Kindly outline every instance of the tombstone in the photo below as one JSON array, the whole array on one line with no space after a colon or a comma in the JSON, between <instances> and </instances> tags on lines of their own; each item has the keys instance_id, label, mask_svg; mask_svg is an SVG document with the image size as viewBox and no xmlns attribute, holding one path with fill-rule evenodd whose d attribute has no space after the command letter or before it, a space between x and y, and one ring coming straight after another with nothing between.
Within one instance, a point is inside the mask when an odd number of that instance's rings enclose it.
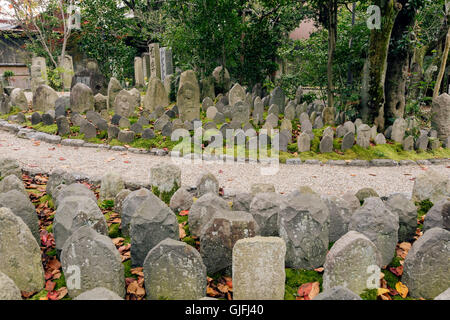
<instances>
[{"instance_id":1,"label":"tombstone","mask_svg":"<svg viewBox=\"0 0 450 320\"><path fill-rule=\"evenodd\" d=\"M150 183L152 187L152 191L156 194L162 199L166 193L171 197L176 190L181 186L181 169L173 164L166 164L160 163L150 168ZM171 199L169 198L167 202Z\"/></svg>"},{"instance_id":2,"label":"tombstone","mask_svg":"<svg viewBox=\"0 0 450 320\"><path fill-rule=\"evenodd\" d=\"M4 190L0 195L0 207L9 208L13 214L20 218L27 226L31 232L36 241L40 241L39 230L39 221L35 210L33 205L30 201L27 194L23 194L23 189L20 191L16 189L8 191ZM3 180L11 181L15 175L9 175ZM5 187L1 188L5 189Z\"/></svg>"},{"instance_id":3,"label":"tombstone","mask_svg":"<svg viewBox=\"0 0 450 320\"><path fill-rule=\"evenodd\" d=\"M413 188L412 197L414 201L419 202L426 200L430 200L433 204L448 197L450 197L450 192L449 181L448 177L437 171L430 168L429 169L416 177Z\"/></svg>"},{"instance_id":4,"label":"tombstone","mask_svg":"<svg viewBox=\"0 0 450 320\"><path fill-rule=\"evenodd\" d=\"M55 238L55 248L58 250L62 250L65 243L77 229L83 226L88 226L97 232L104 235L108 235L108 227L104 217L96 202L90 198L83 196L71 196L69 195L62 200L55 212L54 224L53 225L53 230Z\"/></svg>"},{"instance_id":5,"label":"tombstone","mask_svg":"<svg viewBox=\"0 0 450 320\"><path fill-rule=\"evenodd\" d=\"M450 136L450 95L445 93L433 99L432 107L432 111L431 126L437 131L438 137L442 142Z\"/></svg>"},{"instance_id":6,"label":"tombstone","mask_svg":"<svg viewBox=\"0 0 450 320\"><path fill-rule=\"evenodd\" d=\"M346 301L355 300L362 300L362 298L361 297L350 290L342 286L337 286L322 292L312 299L315 300L319 300L317 301L326 300L348 300Z\"/></svg>"},{"instance_id":7,"label":"tombstone","mask_svg":"<svg viewBox=\"0 0 450 320\"><path fill-rule=\"evenodd\" d=\"M91 89L86 85L82 83L78 83L71 89L70 100L70 105L72 112L83 113L87 111L95 109L94 104L94 97Z\"/></svg>"},{"instance_id":8,"label":"tombstone","mask_svg":"<svg viewBox=\"0 0 450 320\"><path fill-rule=\"evenodd\" d=\"M199 236L202 228L213 218L216 212L227 210L230 210L228 203L216 194L211 193L207 193L199 198L192 206L188 217L189 229L193 236Z\"/></svg>"},{"instance_id":9,"label":"tombstone","mask_svg":"<svg viewBox=\"0 0 450 320\"><path fill-rule=\"evenodd\" d=\"M150 197L151 192L147 189L141 188L138 190L134 191L127 195L123 202L122 206L121 217L122 218L121 225L121 231L124 236L129 236L129 229L131 220L137 210L143 202L145 200Z\"/></svg>"},{"instance_id":10,"label":"tombstone","mask_svg":"<svg viewBox=\"0 0 450 320\"><path fill-rule=\"evenodd\" d=\"M76 72L72 80L71 88L73 88L77 83L81 83L87 85L92 91L93 95L96 95L97 93L101 93L105 95L107 94L108 84L106 79L103 74L101 74L97 64L95 61L90 61L86 63L86 68Z\"/></svg>"},{"instance_id":11,"label":"tombstone","mask_svg":"<svg viewBox=\"0 0 450 320\"><path fill-rule=\"evenodd\" d=\"M1 159L0 157L0 178L3 178L7 176L12 174L17 176L20 179L22 179L22 173L20 165L18 161L14 159L6 157L2 157Z\"/></svg>"},{"instance_id":12,"label":"tombstone","mask_svg":"<svg viewBox=\"0 0 450 320\"><path fill-rule=\"evenodd\" d=\"M56 122L58 129L58 135L63 136L67 135L71 133L70 129L70 125L68 119L64 116L60 116L56 118Z\"/></svg>"},{"instance_id":13,"label":"tombstone","mask_svg":"<svg viewBox=\"0 0 450 320\"><path fill-rule=\"evenodd\" d=\"M115 108L114 109L115 114L119 115L124 118L129 118L133 116L135 112L135 108L137 107L135 104L135 100L131 94L126 90L121 90L116 96L114 103Z\"/></svg>"},{"instance_id":14,"label":"tombstone","mask_svg":"<svg viewBox=\"0 0 450 320\"><path fill-rule=\"evenodd\" d=\"M357 231L368 237L377 247L380 252L382 265L388 265L394 256L395 252L395 248L398 242L399 218L397 214L393 213L388 209L380 198L371 197L365 199L363 206L356 211L355 212L350 222L349 229ZM383 233L383 237L379 236Z\"/></svg>"},{"instance_id":15,"label":"tombstone","mask_svg":"<svg viewBox=\"0 0 450 320\"><path fill-rule=\"evenodd\" d=\"M352 133L356 134L356 128L354 123L350 121L348 121L344 123L344 127L346 130L346 132L354 132Z\"/></svg>"},{"instance_id":16,"label":"tombstone","mask_svg":"<svg viewBox=\"0 0 450 320\"><path fill-rule=\"evenodd\" d=\"M131 131L124 130L120 130L117 138L120 142L124 143L129 144L133 142L135 137L135 132Z\"/></svg>"},{"instance_id":17,"label":"tombstone","mask_svg":"<svg viewBox=\"0 0 450 320\"><path fill-rule=\"evenodd\" d=\"M108 173L102 177L101 182L101 186L99 195L99 199L100 201L107 200L113 200L121 190L125 189L125 185L124 181L120 175L114 172L110 172Z\"/></svg>"},{"instance_id":18,"label":"tombstone","mask_svg":"<svg viewBox=\"0 0 450 320\"><path fill-rule=\"evenodd\" d=\"M239 101L234 105L232 117L233 121L243 124L248 122L249 121L250 107L246 103L242 101Z\"/></svg>"},{"instance_id":19,"label":"tombstone","mask_svg":"<svg viewBox=\"0 0 450 320\"><path fill-rule=\"evenodd\" d=\"M91 301L108 300L115 301L124 300L124 299L111 290L102 287L98 287L84 292L73 299L73 300L84 301Z\"/></svg>"},{"instance_id":20,"label":"tombstone","mask_svg":"<svg viewBox=\"0 0 450 320\"><path fill-rule=\"evenodd\" d=\"M286 267L306 269L313 269L323 264L328 247L329 211L323 201L316 194L300 193L296 193L295 196L290 197L283 206L278 219L280 231L280 237L286 241L287 250L286 259ZM307 244L314 242L314 246Z\"/></svg>"},{"instance_id":21,"label":"tombstone","mask_svg":"<svg viewBox=\"0 0 450 320\"><path fill-rule=\"evenodd\" d=\"M279 194L275 193L274 189L270 191L268 190L260 190L263 192L252 193L253 198L250 203L249 207L249 211L257 223L260 229L260 235L266 237L275 236L279 236L279 216L283 206L285 199Z\"/></svg>"},{"instance_id":22,"label":"tombstone","mask_svg":"<svg viewBox=\"0 0 450 320\"><path fill-rule=\"evenodd\" d=\"M371 135L370 128L369 126L365 124L362 124L357 127L357 139L356 143L363 148L368 148L370 145L370 137Z\"/></svg>"},{"instance_id":23,"label":"tombstone","mask_svg":"<svg viewBox=\"0 0 450 320\"><path fill-rule=\"evenodd\" d=\"M353 132L347 132L344 137L342 142L341 149L343 152L347 150L352 148L355 142L355 137Z\"/></svg>"},{"instance_id":24,"label":"tombstone","mask_svg":"<svg viewBox=\"0 0 450 320\"><path fill-rule=\"evenodd\" d=\"M258 233L258 226L256 222L250 214L246 212L231 211L230 210L216 212L213 218L202 228L200 236L200 253L207 270L208 274L212 274L228 267L232 265L232 251L236 242L241 239L255 237Z\"/></svg>"},{"instance_id":25,"label":"tombstone","mask_svg":"<svg viewBox=\"0 0 450 320\"><path fill-rule=\"evenodd\" d=\"M324 124L321 116L317 116L314 120L314 124L313 127L315 129L319 129L323 128Z\"/></svg>"},{"instance_id":26,"label":"tombstone","mask_svg":"<svg viewBox=\"0 0 450 320\"><path fill-rule=\"evenodd\" d=\"M114 104L115 99L118 94L122 89L122 87L120 83L116 78L112 77L109 82L107 92L108 100L107 105L107 109L110 110L114 110L115 107Z\"/></svg>"},{"instance_id":27,"label":"tombstone","mask_svg":"<svg viewBox=\"0 0 450 320\"><path fill-rule=\"evenodd\" d=\"M41 85L39 86L38 86L34 95L33 96L33 110L36 111L46 112L50 110L54 110L56 100L58 99L58 95L56 91L50 87L46 85Z\"/></svg>"},{"instance_id":28,"label":"tombstone","mask_svg":"<svg viewBox=\"0 0 450 320\"><path fill-rule=\"evenodd\" d=\"M304 132L302 133L301 133L298 139L298 152L309 152L311 147L311 139L309 135L305 132Z\"/></svg>"},{"instance_id":29,"label":"tombstone","mask_svg":"<svg viewBox=\"0 0 450 320\"><path fill-rule=\"evenodd\" d=\"M425 133L421 133L421 135L416 139L415 144L415 149L418 150L425 151L428 149L429 139L428 134L424 132Z\"/></svg>"},{"instance_id":30,"label":"tombstone","mask_svg":"<svg viewBox=\"0 0 450 320\"><path fill-rule=\"evenodd\" d=\"M100 286L114 292L121 297L125 297L125 284L124 269L120 255L115 246L109 237L98 233L88 226L83 226L74 232L70 238L65 243L62 249L61 258L61 263L64 274L69 275L77 271L81 281L73 283L68 282L67 286L68 292L71 297L75 297L85 292Z\"/></svg>"},{"instance_id":31,"label":"tombstone","mask_svg":"<svg viewBox=\"0 0 450 320\"><path fill-rule=\"evenodd\" d=\"M406 121L402 118L397 118L394 123L392 128L391 139L396 142L398 143L402 143L405 134L406 128L407 130L407 125Z\"/></svg>"},{"instance_id":32,"label":"tombstone","mask_svg":"<svg viewBox=\"0 0 450 320\"><path fill-rule=\"evenodd\" d=\"M61 63L61 57L58 57L58 61L60 66L62 67L63 71L61 74L62 82L63 80L64 89L68 90L71 88L72 78L74 74L74 70L73 61L72 56L65 54Z\"/></svg>"},{"instance_id":33,"label":"tombstone","mask_svg":"<svg viewBox=\"0 0 450 320\"><path fill-rule=\"evenodd\" d=\"M100 93L99 93L98 94L94 96L94 107L95 111L101 112L103 110L107 110L108 98Z\"/></svg>"},{"instance_id":34,"label":"tombstone","mask_svg":"<svg viewBox=\"0 0 450 320\"><path fill-rule=\"evenodd\" d=\"M49 112L42 115L42 120L43 124L49 126L54 124L55 119L53 115L50 111L52 111L53 110L49 110Z\"/></svg>"},{"instance_id":35,"label":"tombstone","mask_svg":"<svg viewBox=\"0 0 450 320\"><path fill-rule=\"evenodd\" d=\"M285 270L284 265L286 250L286 245L282 239L274 237L255 237L240 240L236 242L232 253L233 257L232 262L233 296L234 300L283 300L285 292ZM265 285L261 287L261 279L265 279Z\"/></svg>"},{"instance_id":36,"label":"tombstone","mask_svg":"<svg viewBox=\"0 0 450 320\"><path fill-rule=\"evenodd\" d=\"M161 47L160 50L161 79L164 83L165 78L169 75L172 75L173 73L172 51L170 48L166 47Z\"/></svg>"},{"instance_id":37,"label":"tombstone","mask_svg":"<svg viewBox=\"0 0 450 320\"><path fill-rule=\"evenodd\" d=\"M160 52L160 48L158 43L153 43L149 45L149 49L150 67L150 78L153 77L160 79L161 79L161 73Z\"/></svg>"},{"instance_id":38,"label":"tombstone","mask_svg":"<svg viewBox=\"0 0 450 320\"><path fill-rule=\"evenodd\" d=\"M335 109L331 107L325 107L322 112L322 117L325 125L329 125L334 126L335 113Z\"/></svg>"},{"instance_id":39,"label":"tombstone","mask_svg":"<svg viewBox=\"0 0 450 320\"><path fill-rule=\"evenodd\" d=\"M404 261L403 268L402 282L408 287L410 295L415 298L433 299L441 293L450 287L450 275L449 271L450 251L449 242L450 244L450 231L439 228L434 228L427 231L414 243Z\"/></svg>"},{"instance_id":40,"label":"tombstone","mask_svg":"<svg viewBox=\"0 0 450 320\"><path fill-rule=\"evenodd\" d=\"M279 110L279 113L284 114L285 104L285 95L283 91L280 87L276 87L272 92L270 97L270 101L269 104L272 105L274 104L278 106Z\"/></svg>"},{"instance_id":41,"label":"tombstone","mask_svg":"<svg viewBox=\"0 0 450 320\"><path fill-rule=\"evenodd\" d=\"M414 150L414 137L412 136L408 136L403 140L402 145L403 150L407 151L411 151Z\"/></svg>"},{"instance_id":42,"label":"tombstone","mask_svg":"<svg viewBox=\"0 0 450 320\"><path fill-rule=\"evenodd\" d=\"M178 212L184 210L190 210L193 204L193 195L184 188L179 188L174 194L170 200L170 208L175 211L173 212Z\"/></svg>"},{"instance_id":43,"label":"tombstone","mask_svg":"<svg viewBox=\"0 0 450 320\"><path fill-rule=\"evenodd\" d=\"M11 107L10 100L9 96L5 93L0 93L0 115L5 114L9 114L11 111Z\"/></svg>"},{"instance_id":44,"label":"tombstone","mask_svg":"<svg viewBox=\"0 0 450 320\"><path fill-rule=\"evenodd\" d=\"M142 54L143 73L144 81L149 81L150 77L150 57L148 52Z\"/></svg>"},{"instance_id":45,"label":"tombstone","mask_svg":"<svg viewBox=\"0 0 450 320\"><path fill-rule=\"evenodd\" d=\"M180 77L179 87L177 95L177 104L180 114L180 119L183 121L190 121L200 118L200 90L196 75L193 70L189 70L182 73Z\"/></svg>"},{"instance_id":46,"label":"tombstone","mask_svg":"<svg viewBox=\"0 0 450 320\"><path fill-rule=\"evenodd\" d=\"M450 199L446 198L448 199L441 200L435 203L433 207L429 210L425 217L423 228L424 232L433 228L438 227L450 231Z\"/></svg>"},{"instance_id":47,"label":"tombstone","mask_svg":"<svg viewBox=\"0 0 450 320\"><path fill-rule=\"evenodd\" d=\"M22 300L22 296L20 291L19 289L11 278L10 278L5 274L1 272L0 273L0 300L2 301L6 301L11 300L9 301L18 300Z\"/></svg>"},{"instance_id":48,"label":"tombstone","mask_svg":"<svg viewBox=\"0 0 450 320\"><path fill-rule=\"evenodd\" d=\"M25 95L24 90L19 88L16 88L12 90L10 97L12 106L15 106L19 108L23 111L27 111L28 109L28 101Z\"/></svg>"},{"instance_id":49,"label":"tombstone","mask_svg":"<svg viewBox=\"0 0 450 320\"><path fill-rule=\"evenodd\" d=\"M206 268L198 251L191 246L183 242L170 239L165 239L152 249L149 252L144 261L143 268L147 298L154 300L164 299L173 300L197 300L205 296L207 283L206 278Z\"/></svg>"},{"instance_id":50,"label":"tombstone","mask_svg":"<svg viewBox=\"0 0 450 320\"><path fill-rule=\"evenodd\" d=\"M31 123L32 125L36 125L42 122L42 118L40 113L38 112L34 112L31 117Z\"/></svg>"},{"instance_id":51,"label":"tombstone","mask_svg":"<svg viewBox=\"0 0 450 320\"><path fill-rule=\"evenodd\" d=\"M399 223L398 236L399 242L408 242L413 241L417 228L417 209L413 201L409 200L405 195L398 193L389 196L385 202L385 204L389 210L393 213L398 215L399 219ZM424 230L426 230L426 223L424 223ZM427 213L427 218L429 215Z\"/></svg>"},{"instance_id":52,"label":"tombstone","mask_svg":"<svg viewBox=\"0 0 450 320\"><path fill-rule=\"evenodd\" d=\"M87 140L94 138L97 136L97 130L95 126L91 123L89 121L85 121L81 124L80 129L80 134L84 134L84 139Z\"/></svg>"},{"instance_id":53,"label":"tombstone","mask_svg":"<svg viewBox=\"0 0 450 320\"><path fill-rule=\"evenodd\" d=\"M246 97L245 91L238 82L233 87L229 92L228 97L230 106L234 107L236 103L240 101L243 102L245 101L245 97Z\"/></svg>"},{"instance_id":54,"label":"tombstone","mask_svg":"<svg viewBox=\"0 0 450 320\"><path fill-rule=\"evenodd\" d=\"M176 216L168 206L153 194L151 192L148 197L144 200L135 212L131 219L130 224L131 252L132 265L136 267L143 266L145 258L150 250L151 250L162 241L167 238L178 240L180 236L179 233L179 227Z\"/></svg>"},{"instance_id":55,"label":"tombstone","mask_svg":"<svg viewBox=\"0 0 450 320\"><path fill-rule=\"evenodd\" d=\"M295 105L291 100L287 106L285 110L285 119L287 119L291 121L295 119L296 110L295 109Z\"/></svg>"},{"instance_id":56,"label":"tombstone","mask_svg":"<svg viewBox=\"0 0 450 320\"><path fill-rule=\"evenodd\" d=\"M134 69L135 83L136 87L143 87L145 83L144 81L143 68L143 61L141 57L135 57L134 60Z\"/></svg>"},{"instance_id":57,"label":"tombstone","mask_svg":"<svg viewBox=\"0 0 450 320\"><path fill-rule=\"evenodd\" d=\"M377 134L374 140L375 144L378 145L382 145L386 144L386 140L385 136L381 133Z\"/></svg>"},{"instance_id":58,"label":"tombstone","mask_svg":"<svg viewBox=\"0 0 450 320\"><path fill-rule=\"evenodd\" d=\"M343 199L333 196L322 196L321 198L325 204L328 208L330 216L329 241L334 242L336 241L347 233L350 220L353 214L353 211L350 203Z\"/></svg>"},{"instance_id":59,"label":"tombstone","mask_svg":"<svg viewBox=\"0 0 450 320\"><path fill-rule=\"evenodd\" d=\"M254 103L254 107L252 117L255 124L261 124L264 120L264 105L260 97L256 97L253 103Z\"/></svg>"},{"instance_id":60,"label":"tombstone","mask_svg":"<svg viewBox=\"0 0 450 320\"><path fill-rule=\"evenodd\" d=\"M46 84L48 80L47 74L47 70L46 59L43 57L33 57L32 60L31 66L39 67L38 68L39 72L38 76L39 76L43 79Z\"/></svg>"},{"instance_id":61,"label":"tombstone","mask_svg":"<svg viewBox=\"0 0 450 320\"><path fill-rule=\"evenodd\" d=\"M21 291L28 292L40 292L43 288L45 283L43 266L42 265L40 248L28 227L19 216L15 215L9 208L3 207L0 210L0 272L9 277Z\"/></svg>"},{"instance_id":62,"label":"tombstone","mask_svg":"<svg viewBox=\"0 0 450 320\"><path fill-rule=\"evenodd\" d=\"M379 267L381 264L379 253L375 244L364 235L355 231L350 231L334 243L327 256L324 266L323 285L323 290L327 291L337 286L342 286L350 290L359 295L362 294L367 287L373 285L373 288L378 288L380 282L379 277L380 271ZM373 283L369 282L371 275L374 279Z\"/></svg>"}]
</instances>

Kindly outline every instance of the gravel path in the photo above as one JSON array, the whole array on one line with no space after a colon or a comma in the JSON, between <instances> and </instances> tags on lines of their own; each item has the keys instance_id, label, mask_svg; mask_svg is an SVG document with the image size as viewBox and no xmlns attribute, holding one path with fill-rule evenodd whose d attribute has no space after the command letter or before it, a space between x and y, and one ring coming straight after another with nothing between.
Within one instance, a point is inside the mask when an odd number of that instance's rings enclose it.
<instances>
[{"instance_id":1,"label":"gravel path","mask_svg":"<svg viewBox=\"0 0 450 320\"><path fill-rule=\"evenodd\" d=\"M289 192L300 186L309 186L318 193L338 196L348 192L354 192L364 187L370 187L374 189L382 196L398 192L405 193L411 193L414 183L413 178L425 170L418 166L382 167L374 167L368 168L321 165L286 165L280 164L278 172L274 175L268 176L261 175L261 164L216 164L209 162L193 163L187 161L181 165L182 171L182 185L193 186L200 174L204 171L210 171L218 178L221 186L225 188L226 193L234 191L248 192L252 183L274 183L277 192ZM97 178L110 171L114 171L120 174L127 182L142 183L149 183L149 169L158 163L172 161L170 157L161 157L98 149L84 148L77 148L66 146L60 146L18 138L14 135L0 130L0 155L15 158L20 162L23 168L35 171L49 172L57 167L73 172ZM450 177L450 169L445 165L433 165L432 168Z\"/></svg>"}]
</instances>

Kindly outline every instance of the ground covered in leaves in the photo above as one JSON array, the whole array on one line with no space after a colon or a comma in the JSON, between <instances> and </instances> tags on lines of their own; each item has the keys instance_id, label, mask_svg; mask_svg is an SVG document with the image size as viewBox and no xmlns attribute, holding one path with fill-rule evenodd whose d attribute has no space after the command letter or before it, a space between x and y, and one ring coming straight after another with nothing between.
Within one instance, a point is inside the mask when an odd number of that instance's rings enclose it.
<instances>
[{"instance_id":1,"label":"ground covered in leaves","mask_svg":"<svg viewBox=\"0 0 450 320\"><path fill-rule=\"evenodd\" d=\"M55 242L52 230L55 211L52 197L46 194L46 185L49 177L45 175L39 175L31 176L23 173L23 181L30 198L35 207L39 219L42 259L45 272L45 286L42 291L30 293L22 292L23 298L33 300L70 300L63 271L55 247ZM106 219L109 230L109 235L121 256L125 272L126 294L126 300L144 300L146 295L144 284L144 276L142 268L131 268L130 239L122 235L120 229L121 218L119 214L114 211L114 201L108 200L98 203ZM368 290L360 296L365 300L408 300L413 299L408 296L408 288L399 281L403 271L403 263L412 243L404 242L397 245L395 259L387 266L383 267L380 277L380 290ZM322 289L322 278L324 269L320 268L313 270L296 270L287 268L286 273L286 279L285 300L312 300ZM230 270L207 276L208 285L206 294L210 297L229 300L233 300L233 286ZM189 211L176 212L179 225L180 235L180 240L185 242L199 250L199 239L191 235L189 231L188 220ZM418 208L418 226L415 239L422 235L424 217L433 204L429 201L424 201L416 204ZM85 181L80 181L95 192L98 199L99 186L93 185ZM330 248L334 245L330 242Z\"/></svg>"}]
</instances>

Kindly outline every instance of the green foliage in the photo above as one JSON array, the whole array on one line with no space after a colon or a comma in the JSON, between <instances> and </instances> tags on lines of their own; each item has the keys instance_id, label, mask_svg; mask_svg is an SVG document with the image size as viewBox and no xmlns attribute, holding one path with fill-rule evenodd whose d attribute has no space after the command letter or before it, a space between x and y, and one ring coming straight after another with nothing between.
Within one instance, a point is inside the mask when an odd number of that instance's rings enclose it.
<instances>
[{"instance_id":1,"label":"green foliage","mask_svg":"<svg viewBox=\"0 0 450 320\"><path fill-rule=\"evenodd\" d=\"M365 289L364 292L359 296L364 300L377 300L377 296L378 290L376 289Z\"/></svg>"},{"instance_id":2,"label":"green foliage","mask_svg":"<svg viewBox=\"0 0 450 320\"><path fill-rule=\"evenodd\" d=\"M427 214L429 210L433 207L434 204L429 200L428 199L420 202L416 202L416 207L418 207L418 218L420 218L426 214Z\"/></svg>"},{"instance_id":3,"label":"green foliage","mask_svg":"<svg viewBox=\"0 0 450 320\"><path fill-rule=\"evenodd\" d=\"M107 210L112 210L110 209L114 208L114 200L108 199L107 200L103 200L103 201L99 203L99 207L102 209Z\"/></svg>"},{"instance_id":4,"label":"green foliage","mask_svg":"<svg viewBox=\"0 0 450 320\"><path fill-rule=\"evenodd\" d=\"M3 76L6 81L10 80L8 79L10 78L16 75L15 74L14 72L10 70L6 70L5 72L4 70Z\"/></svg>"},{"instance_id":5,"label":"green foliage","mask_svg":"<svg viewBox=\"0 0 450 320\"><path fill-rule=\"evenodd\" d=\"M48 68L47 71L47 76L50 87L58 91L62 90L64 85L63 80L61 76L62 72L63 74L65 70L66 69L59 67L55 68Z\"/></svg>"}]
</instances>

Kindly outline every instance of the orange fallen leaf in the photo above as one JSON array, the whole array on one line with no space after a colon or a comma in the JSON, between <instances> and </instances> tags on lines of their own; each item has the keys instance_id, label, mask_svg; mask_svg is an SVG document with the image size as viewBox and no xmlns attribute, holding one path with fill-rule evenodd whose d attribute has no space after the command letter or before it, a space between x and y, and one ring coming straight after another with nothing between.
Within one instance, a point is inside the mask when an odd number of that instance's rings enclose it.
<instances>
[{"instance_id":1,"label":"orange fallen leaf","mask_svg":"<svg viewBox=\"0 0 450 320\"><path fill-rule=\"evenodd\" d=\"M218 292L209 286L207 288L207 296L216 297L220 295Z\"/></svg>"},{"instance_id":2,"label":"orange fallen leaf","mask_svg":"<svg viewBox=\"0 0 450 320\"><path fill-rule=\"evenodd\" d=\"M184 239L186 236L186 232L185 232L183 224L179 224L179 231L180 239Z\"/></svg>"},{"instance_id":3,"label":"orange fallen leaf","mask_svg":"<svg viewBox=\"0 0 450 320\"><path fill-rule=\"evenodd\" d=\"M396 291L399 293L402 298L406 298L406 295L407 297L409 291L408 287L401 282L397 282L395 286Z\"/></svg>"},{"instance_id":4,"label":"orange fallen leaf","mask_svg":"<svg viewBox=\"0 0 450 320\"><path fill-rule=\"evenodd\" d=\"M320 293L320 286L319 282L310 282L312 283L307 283L300 286L297 293L298 297L303 297L305 301L306 300L311 300Z\"/></svg>"},{"instance_id":5,"label":"orange fallen leaf","mask_svg":"<svg viewBox=\"0 0 450 320\"><path fill-rule=\"evenodd\" d=\"M190 213L189 212L188 210L182 210L184 211L180 211L179 215L182 216L186 216Z\"/></svg>"},{"instance_id":6,"label":"orange fallen leaf","mask_svg":"<svg viewBox=\"0 0 450 320\"><path fill-rule=\"evenodd\" d=\"M378 288L378 290L377 295L380 296L385 295L383 294L389 293L389 289L385 288Z\"/></svg>"}]
</instances>

